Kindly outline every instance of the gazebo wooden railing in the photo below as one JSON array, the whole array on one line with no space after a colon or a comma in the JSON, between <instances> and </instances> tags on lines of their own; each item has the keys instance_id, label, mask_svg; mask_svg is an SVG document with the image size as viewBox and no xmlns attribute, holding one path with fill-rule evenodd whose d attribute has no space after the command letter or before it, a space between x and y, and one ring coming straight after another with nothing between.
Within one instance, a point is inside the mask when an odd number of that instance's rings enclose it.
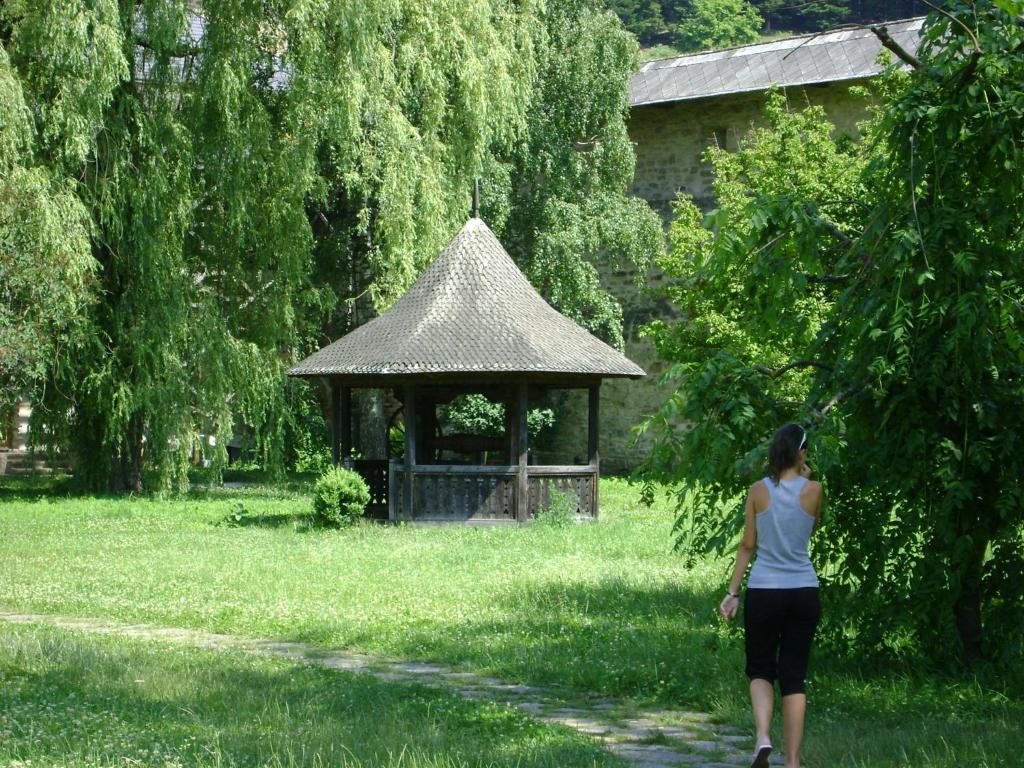
<instances>
[{"instance_id":1,"label":"gazebo wooden railing","mask_svg":"<svg viewBox=\"0 0 1024 768\"><path fill-rule=\"evenodd\" d=\"M521 522L533 517L551 504L553 490L558 490L576 498L576 518L595 519L598 511L598 467L593 465L527 466L527 504L518 504L520 470L514 466L412 465L413 514L407 514L402 491L405 483L406 467L400 460L392 460L389 474L391 479L388 497L388 518L397 521L432 521Z\"/></svg>"}]
</instances>

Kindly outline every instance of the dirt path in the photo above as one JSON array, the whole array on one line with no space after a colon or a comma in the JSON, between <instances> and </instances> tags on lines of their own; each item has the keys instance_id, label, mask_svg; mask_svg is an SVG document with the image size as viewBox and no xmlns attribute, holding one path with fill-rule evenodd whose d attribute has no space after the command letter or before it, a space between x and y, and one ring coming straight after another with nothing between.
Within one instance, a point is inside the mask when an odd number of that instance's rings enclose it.
<instances>
[{"instance_id":1,"label":"dirt path","mask_svg":"<svg viewBox=\"0 0 1024 768\"><path fill-rule=\"evenodd\" d=\"M727 726L713 723L705 713L667 709L642 711L611 698L586 698L552 688L505 683L497 679L468 672L458 672L441 665L398 660L292 642L251 639L196 630L49 615L0 612L0 620L11 623L46 625L94 633L177 642L195 647L272 655L315 666L371 675L381 680L416 683L453 692L465 699L484 700L512 705L545 722L571 728L599 740L604 746L636 768L670 768L677 765L698 768L734 768L750 764L751 737ZM781 764L773 754L772 765Z\"/></svg>"}]
</instances>

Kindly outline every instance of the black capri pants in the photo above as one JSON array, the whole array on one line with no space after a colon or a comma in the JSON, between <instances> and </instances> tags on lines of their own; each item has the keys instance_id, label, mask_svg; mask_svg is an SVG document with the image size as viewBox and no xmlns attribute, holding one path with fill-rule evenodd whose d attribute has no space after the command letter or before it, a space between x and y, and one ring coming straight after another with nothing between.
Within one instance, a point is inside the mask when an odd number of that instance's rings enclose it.
<instances>
[{"instance_id":1,"label":"black capri pants","mask_svg":"<svg viewBox=\"0 0 1024 768\"><path fill-rule=\"evenodd\" d=\"M744 619L746 658L746 673L749 679L763 679L773 683L778 680L782 696L805 692L805 682L811 645L821 614L819 589L815 587L787 589L747 588L745 598Z\"/></svg>"}]
</instances>

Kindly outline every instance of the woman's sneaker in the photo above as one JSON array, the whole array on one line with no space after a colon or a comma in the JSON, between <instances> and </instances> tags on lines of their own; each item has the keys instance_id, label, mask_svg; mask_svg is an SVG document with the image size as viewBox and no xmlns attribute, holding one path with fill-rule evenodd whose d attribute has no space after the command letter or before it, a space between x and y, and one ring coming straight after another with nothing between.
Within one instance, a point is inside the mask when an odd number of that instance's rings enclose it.
<instances>
[{"instance_id":1,"label":"woman's sneaker","mask_svg":"<svg viewBox=\"0 0 1024 768\"><path fill-rule=\"evenodd\" d=\"M774 748L769 744L765 744L758 747L755 753L751 767L752 768L768 768L769 764L769 758Z\"/></svg>"}]
</instances>

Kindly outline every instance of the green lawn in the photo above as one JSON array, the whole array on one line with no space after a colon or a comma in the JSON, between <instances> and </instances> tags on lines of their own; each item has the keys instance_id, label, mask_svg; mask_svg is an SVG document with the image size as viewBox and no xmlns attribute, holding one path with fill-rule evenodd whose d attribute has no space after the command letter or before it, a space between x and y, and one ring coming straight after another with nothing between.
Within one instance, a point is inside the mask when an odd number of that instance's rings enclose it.
<instances>
[{"instance_id":1,"label":"green lawn","mask_svg":"<svg viewBox=\"0 0 1024 768\"><path fill-rule=\"evenodd\" d=\"M66 630L0 625L0 765L85 767L104 766L336 766L340 767L383 766L410 768L615 766L623 765L588 738L569 729L548 727L509 707L462 701L454 696L413 685L380 682L374 678L237 653L197 650L153 642L94 636Z\"/></svg>"},{"instance_id":2,"label":"green lawn","mask_svg":"<svg viewBox=\"0 0 1024 768\"><path fill-rule=\"evenodd\" d=\"M365 525L346 531L310 530L302 520L310 501L300 488L197 492L173 500L86 498L0 491L0 608L135 621L296 640L445 663L495 674L510 681L561 685L582 696L589 692L635 699L639 703L701 708L739 726L748 724L741 632L718 623L714 613L730 564L714 560L688 570L671 550L672 513L667 507L641 508L634 488L615 480L601 482L602 518L598 524L567 528L420 528ZM820 654L812 663L807 764L837 766L1017 766L1024 751L1024 706L1020 693L988 684L848 663ZM223 520L242 509L245 526L230 527Z\"/></svg>"}]
</instances>

